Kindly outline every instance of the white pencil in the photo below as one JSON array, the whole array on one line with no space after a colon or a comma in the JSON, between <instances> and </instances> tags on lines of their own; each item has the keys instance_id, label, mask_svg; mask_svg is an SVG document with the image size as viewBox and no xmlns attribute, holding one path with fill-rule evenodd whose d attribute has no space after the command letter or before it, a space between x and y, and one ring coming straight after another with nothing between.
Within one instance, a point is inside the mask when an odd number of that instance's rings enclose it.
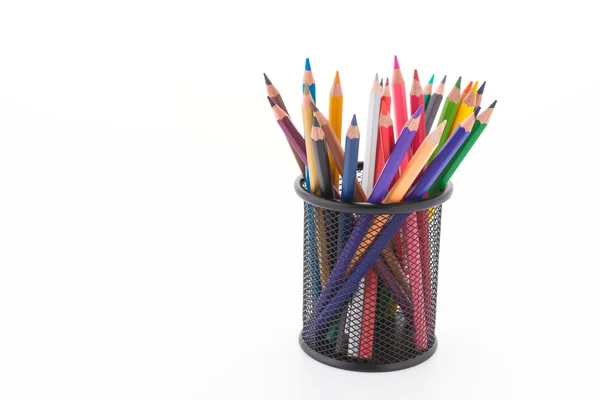
<instances>
[{"instance_id":1,"label":"white pencil","mask_svg":"<svg viewBox=\"0 0 600 400\"><path fill-rule=\"evenodd\" d=\"M368 198L371 193L374 185L374 178L377 142L379 127L378 129L380 106L382 88L378 78L378 74L376 74L370 94L366 136L365 155L363 167L362 186Z\"/></svg>"}]
</instances>

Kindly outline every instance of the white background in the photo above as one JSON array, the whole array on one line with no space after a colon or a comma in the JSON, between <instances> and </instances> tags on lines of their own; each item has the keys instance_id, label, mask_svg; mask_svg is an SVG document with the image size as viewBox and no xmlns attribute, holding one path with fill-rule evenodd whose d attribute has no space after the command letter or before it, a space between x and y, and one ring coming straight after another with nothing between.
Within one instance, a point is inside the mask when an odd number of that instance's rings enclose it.
<instances>
[{"instance_id":1,"label":"white background","mask_svg":"<svg viewBox=\"0 0 600 400\"><path fill-rule=\"evenodd\" d=\"M583 2L425 2L373 1L354 3L255 1L238 2L124 1L4 1L0 7L0 399L469 399L592 398L598 396L598 273L597 150L600 141L597 123L599 71L597 14ZM432 359L414 369L384 374L362 374L333 369L313 361L301 351L296 341L301 326L302 204L291 188L298 171L266 101L262 73L266 71L282 93L294 119L300 123L300 85L305 57L310 56L317 84L317 99L324 106L336 68L340 71L345 97L344 130L354 112L364 133L369 90L375 72L390 76L395 53L408 80L416 66L425 81L434 71L438 79L488 80L483 105L499 99L491 124L455 177L455 195L444 209L438 318L439 350Z\"/></svg>"}]
</instances>

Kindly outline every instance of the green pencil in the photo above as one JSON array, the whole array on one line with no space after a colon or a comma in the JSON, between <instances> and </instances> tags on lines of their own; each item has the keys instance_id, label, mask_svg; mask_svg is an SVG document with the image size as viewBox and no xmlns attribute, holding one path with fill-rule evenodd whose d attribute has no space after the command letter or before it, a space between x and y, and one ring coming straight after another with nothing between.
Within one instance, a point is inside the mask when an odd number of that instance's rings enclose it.
<instances>
[{"instance_id":1,"label":"green pencil","mask_svg":"<svg viewBox=\"0 0 600 400\"><path fill-rule=\"evenodd\" d=\"M445 119L447 122L442 135L442 136L438 146L428 161L427 165L429 165L446 142L451 133L450 130L457 112L460 100L460 93L461 77L459 77L456 83L446 98L438 123L438 127Z\"/></svg>"},{"instance_id":2,"label":"green pencil","mask_svg":"<svg viewBox=\"0 0 600 400\"><path fill-rule=\"evenodd\" d=\"M460 165L488 124L497 102L495 100L486 110L479 114L475 122L470 134L454 156L436 180L428 193L429 197L432 197L440 193L445 187L456 170Z\"/></svg>"},{"instance_id":3,"label":"green pencil","mask_svg":"<svg viewBox=\"0 0 600 400\"><path fill-rule=\"evenodd\" d=\"M424 89L424 109L426 110L432 94L432 87L434 80L435 74L432 74L432 75L429 81L426 85Z\"/></svg>"}]
</instances>

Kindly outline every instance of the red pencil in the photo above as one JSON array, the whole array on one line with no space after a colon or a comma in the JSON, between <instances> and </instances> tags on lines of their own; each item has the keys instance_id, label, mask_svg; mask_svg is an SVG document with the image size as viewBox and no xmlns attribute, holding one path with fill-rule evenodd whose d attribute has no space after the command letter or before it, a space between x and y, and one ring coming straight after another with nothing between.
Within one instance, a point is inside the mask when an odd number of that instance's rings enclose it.
<instances>
[{"instance_id":1,"label":"red pencil","mask_svg":"<svg viewBox=\"0 0 600 400\"><path fill-rule=\"evenodd\" d=\"M411 115L416 112L420 105L424 104L424 93L421 85L419 79L418 73L415 68L410 94ZM413 153L416 152L426 136L425 131L425 118L421 118L417 132L413 140L412 145L412 149Z\"/></svg>"},{"instance_id":2,"label":"red pencil","mask_svg":"<svg viewBox=\"0 0 600 400\"><path fill-rule=\"evenodd\" d=\"M460 103L462 103L467 94L471 91L473 85L473 81L470 81L466 88L463 91L460 97L459 104L458 102L460 108Z\"/></svg>"},{"instance_id":3,"label":"red pencil","mask_svg":"<svg viewBox=\"0 0 600 400\"><path fill-rule=\"evenodd\" d=\"M396 135L400 135L404 126L408 120L408 115L405 82L400 69L396 55L394 58L394 68L392 78L392 95L394 103L394 114ZM400 171L404 170L411 156L410 148L400 164Z\"/></svg>"},{"instance_id":4,"label":"red pencil","mask_svg":"<svg viewBox=\"0 0 600 400\"><path fill-rule=\"evenodd\" d=\"M379 123L379 132L377 146L375 172L375 177L374 182L377 182L381 173L382 172L394 145L394 129L393 122L390 116L390 110L388 107L387 102L382 102Z\"/></svg>"}]
</instances>

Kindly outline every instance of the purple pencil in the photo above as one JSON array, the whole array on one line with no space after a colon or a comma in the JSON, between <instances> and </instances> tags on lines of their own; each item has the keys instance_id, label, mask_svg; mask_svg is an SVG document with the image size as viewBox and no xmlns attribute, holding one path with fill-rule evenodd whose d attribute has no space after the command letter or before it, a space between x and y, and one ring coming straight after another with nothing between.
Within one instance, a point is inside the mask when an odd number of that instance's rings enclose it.
<instances>
[{"instance_id":1,"label":"purple pencil","mask_svg":"<svg viewBox=\"0 0 600 400\"><path fill-rule=\"evenodd\" d=\"M288 141L297 155L298 155L305 166L307 163L307 158L305 141L299 132L295 127L289 118L288 114L269 97L267 97L278 123L283 131ZM303 173L305 171L301 169Z\"/></svg>"},{"instance_id":2,"label":"purple pencil","mask_svg":"<svg viewBox=\"0 0 600 400\"><path fill-rule=\"evenodd\" d=\"M327 323L339 310L357 288L361 280L372 266L375 260L407 218L409 214L393 215L388 221L386 225L364 254L348 277L337 291L325 297L322 293L317 302L315 309L323 311L315 318L308 333L311 339L316 336L321 334ZM409 193L405 196L404 201L417 201L422 199L436 179L466 139L474 123L475 118L472 113L468 118L463 121L423 173ZM364 215L359 218L356 226L361 225L361 220L366 219L369 225L373 217ZM347 269L350 260L347 265L335 265L343 270ZM323 301L328 304L319 304Z\"/></svg>"}]
</instances>

